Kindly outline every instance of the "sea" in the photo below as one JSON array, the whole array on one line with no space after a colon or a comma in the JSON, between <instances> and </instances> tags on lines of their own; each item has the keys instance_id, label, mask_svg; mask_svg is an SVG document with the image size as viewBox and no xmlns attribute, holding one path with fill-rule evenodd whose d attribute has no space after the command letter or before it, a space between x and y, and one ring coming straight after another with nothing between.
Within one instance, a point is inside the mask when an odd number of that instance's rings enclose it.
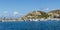
<instances>
[{"instance_id":1,"label":"sea","mask_svg":"<svg viewBox=\"0 0 60 30\"><path fill-rule=\"evenodd\" d=\"M52 20L48 20L50 21L22 21L10 22L0 22L0 30L60 30L60 21Z\"/></svg>"}]
</instances>

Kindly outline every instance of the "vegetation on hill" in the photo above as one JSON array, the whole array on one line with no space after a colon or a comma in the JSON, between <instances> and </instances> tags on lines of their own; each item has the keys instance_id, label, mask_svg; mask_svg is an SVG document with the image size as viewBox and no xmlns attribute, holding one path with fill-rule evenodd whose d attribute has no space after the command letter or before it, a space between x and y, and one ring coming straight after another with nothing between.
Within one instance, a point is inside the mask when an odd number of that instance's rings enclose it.
<instances>
[{"instance_id":1,"label":"vegetation on hill","mask_svg":"<svg viewBox=\"0 0 60 30\"><path fill-rule=\"evenodd\" d=\"M54 10L47 13L51 16L50 17L56 18L60 18L60 10Z\"/></svg>"},{"instance_id":2,"label":"vegetation on hill","mask_svg":"<svg viewBox=\"0 0 60 30\"><path fill-rule=\"evenodd\" d=\"M22 19L36 19L47 18L48 16L48 14L42 11L34 11L27 14L27 15L21 18Z\"/></svg>"},{"instance_id":3,"label":"vegetation on hill","mask_svg":"<svg viewBox=\"0 0 60 30\"><path fill-rule=\"evenodd\" d=\"M57 17L58 18L59 17L60 19L60 10L54 10L47 13L42 11L33 11L22 17L21 18L22 20L27 19L39 19L44 18L45 19L49 17L51 18L54 17L52 18Z\"/></svg>"},{"instance_id":4,"label":"vegetation on hill","mask_svg":"<svg viewBox=\"0 0 60 30\"><path fill-rule=\"evenodd\" d=\"M55 13L60 14L60 10L54 10L52 11L48 12L50 13Z\"/></svg>"}]
</instances>

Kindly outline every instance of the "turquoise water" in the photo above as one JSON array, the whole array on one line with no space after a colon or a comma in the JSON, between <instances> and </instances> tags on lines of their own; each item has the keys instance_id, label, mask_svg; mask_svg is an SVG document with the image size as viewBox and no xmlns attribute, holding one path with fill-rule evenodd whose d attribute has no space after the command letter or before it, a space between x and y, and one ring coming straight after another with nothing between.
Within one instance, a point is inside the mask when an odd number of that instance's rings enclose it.
<instances>
[{"instance_id":1,"label":"turquoise water","mask_svg":"<svg viewBox=\"0 0 60 30\"><path fill-rule=\"evenodd\" d=\"M0 22L0 30L60 30L60 21L35 21L37 22L33 21L24 21L20 22Z\"/></svg>"}]
</instances>

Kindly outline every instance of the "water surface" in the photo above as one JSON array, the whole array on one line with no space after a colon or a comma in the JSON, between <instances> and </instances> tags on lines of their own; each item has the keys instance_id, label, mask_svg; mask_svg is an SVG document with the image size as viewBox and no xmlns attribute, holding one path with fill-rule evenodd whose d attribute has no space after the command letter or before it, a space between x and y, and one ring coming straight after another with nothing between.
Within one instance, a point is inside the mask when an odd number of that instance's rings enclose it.
<instances>
[{"instance_id":1,"label":"water surface","mask_svg":"<svg viewBox=\"0 0 60 30\"><path fill-rule=\"evenodd\" d=\"M60 21L22 21L20 22L0 22L0 30L60 30Z\"/></svg>"}]
</instances>

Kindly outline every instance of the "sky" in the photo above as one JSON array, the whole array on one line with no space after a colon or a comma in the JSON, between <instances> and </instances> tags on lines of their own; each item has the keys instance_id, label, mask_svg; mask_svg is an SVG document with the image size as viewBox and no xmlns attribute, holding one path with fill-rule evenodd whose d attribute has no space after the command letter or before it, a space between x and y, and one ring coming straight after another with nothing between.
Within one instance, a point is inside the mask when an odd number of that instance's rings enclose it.
<instances>
[{"instance_id":1,"label":"sky","mask_svg":"<svg viewBox=\"0 0 60 30\"><path fill-rule=\"evenodd\" d=\"M19 14L20 15L24 15L32 11L39 10L43 11L48 12L54 9L60 9L60 0L0 0L0 16L4 16L9 15L10 16L14 16Z\"/></svg>"}]
</instances>

